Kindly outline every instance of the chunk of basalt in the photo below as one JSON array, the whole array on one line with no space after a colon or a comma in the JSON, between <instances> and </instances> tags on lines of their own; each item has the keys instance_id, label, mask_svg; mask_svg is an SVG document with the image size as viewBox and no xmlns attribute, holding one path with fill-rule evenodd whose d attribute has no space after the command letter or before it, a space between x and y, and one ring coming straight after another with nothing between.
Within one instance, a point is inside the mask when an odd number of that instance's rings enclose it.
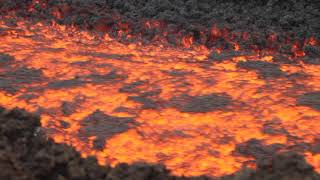
<instances>
[{"instance_id":1,"label":"chunk of basalt","mask_svg":"<svg viewBox=\"0 0 320 180\"><path fill-rule=\"evenodd\" d=\"M306 93L302 95L297 98L297 104L303 106L307 106L320 111L320 91L316 91L318 92L312 92Z\"/></svg>"},{"instance_id":2,"label":"chunk of basalt","mask_svg":"<svg viewBox=\"0 0 320 180\"><path fill-rule=\"evenodd\" d=\"M0 65L3 65L8 64L14 60L14 57L11 56L7 54L0 54Z\"/></svg>"},{"instance_id":3,"label":"chunk of basalt","mask_svg":"<svg viewBox=\"0 0 320 180\"><path fill-rule=\"evenodd\" d=\"M251 139L247 141L240 144L237 144L234 153L236 155L242 155L248 157L253 157L256 159L262 159L266 157L269 157L275 154L285 146L281 144L278 144L264 145L262 141L255 139Z\"/></svg>"},{"instance_id":4,"label":"chunk of basalt","mask_svg":"<svg viewBox=\"0 0 320 180\"><path fill-rule=\"evenodd\" d=\"M132 127L136 126L135 120L133 118L127 117L120 117L110 116L99 110L96 111L89 115L80 122L81 127L78 134L81 139L88 140L89 137L95 136L96 138L94 141L94 148L98 149L99 150L103 149L106 141L111 138L115 135L125 132Z\"/></svg>"},{"instance_id":5,"label":"chunk of basalt","mask_svg":"<svg viewBox=\"0 0 320 180\"><path fill-rule=\"evenodd\" d=\"M53 89L57 89L70 88L77 87L81 86L86 83L86 82L78 78L73 78L75 79L62 80L50 82L48 85L49 88Z\"/></svg>"},{"instance_id":6,"label":"chunk of basalt","mask_svg":"<svg viewBox=\"0 0 320 180\"><path fill-rule=\"evenodd\" d=\"M271 180L275 179L284 180L290 179L291 180L301 180L305 179L316 180L320 178L319 174L316 173L311 165L307 163L303 156L299 154L292 152L286 152L282 153L278 153L268 157L258 160L256 172L252 173L250 178L244 178L242 179L251 180Z\"/></svg>"},{"instance_id":7,"label":"chunk of basalt","mask_svg":"<svg viewBox=\"0 0 320 180\"><path fill-rule=\"evenodd\" d=\"M88 82L96 84L107 83L105 82L112 83L116 83L120 81L125 80L128 76L124 74L122 74L116 70L112 70L111 72L105 74L99 75L101 74L92 74L83 78Z\"/></svg>"},{"instance_id":8,"label":"chunk of basalt","mask_svg":"<svg viewBox=\"0 0 320 180\"><path fill-rule=\"evenodd\" d=\"M240 68L248 70L252 70L256 71L260 78L264 79L269 78L281 77L286 75L286 73L281 70L279 65L267 62L261 61L241 61L237 63L237 67Z\"/></svg>"},{"instance_id":9,"label":"chunk of basalt","mask_svg":"<svg viewBox=\"0 0 320 180\"><path fill-rule=\"evenodd\" d=\"M117 167L112 168L106 179L119 180L134 180L132 179L139 180L173 180L180 179L177 177L173 177L169 175L171 173L162 165L152 165L144 163L135 163L132 165L122 163L115 166ZM186 179L190 179L188 178L181 178L181 180ZM208 180L206 179L202 179L200 177L199 180ZM195 180L196 180L199 178L195 178Z\"/></svg>"},{"instance_id":10,"label":"chunk of basalt","mask_svg":"<svg viewBox=\"0 0 320 180\"><path fill-rule=\"evenodd\" d=\"M171 70L163 70L162 72L165 74L175 77L182 77L186 75L189 75L193 73L192 71L178 70L173 69Z\"/></svg>"},{"instance_id":11,"label":"chunk of basalt","mask_svg":"<svg viewBox=\"0 0 320 180\"><path fill-rule=\"evenodd\" d=\"M309 64L316 65L320 65L320 57L316 58L304 57L303 60L304 63Z\"/></svg>"},{"instance_id":12,"label":"chunk of basalt","mask_svg":"<svg viewBox=\"0 0 320 180\"><path fill-rule=\"evenodd\" d=\"M63 102L61 106L62 113L66 116L68 116L72 114L76 111L78 107L78 103L74 102L69 102L65 101L67 102Z\"/></svg>"},{"instance_id":13,"label":"chunk of basalt","mask_svg":"<svg viewBox=\"0 0 320 180\"><path fill-rule=\"evenodd\" d=\"M70 123L63 120L60 120L59 123L62 128L66 129L70 128L71 124L70 126Z\"/></svg>"},{"instance_id":14,"label":"chunk of basalt","mask_svg":"<svg viewBox=\"0 0 320 180\"><path fill-rule=\"evenodd\" d=\"M262 131L263 133L273 135L287 135L288 133L285 128L282 127L281 121L273 120L274 121L269 121L263 124Z\"/></svg>"},{"instance_id":15,"label":"chunk of basalt","mask_svg":"<svg viewBox=\"0 0 320 180\"><path fill-rule=\"evenodd\" d=\"M311 148L311 152L316 153L314 154L319 154L320 152L320 139L316 139L314 143L312 143Z\"/></svg>"},{"instance_id":16,"label":"chunk of basalt","mask_svg":"<svg viewBox=\"0 0 320 180\"><path fill-rule=\"evenodd\" d=\"M304 51L306 55L312 58L320 58L320 47L316 46L307 45L304 47Z\"/></svg>"},{"instance_id":17,"label":"chunk of basalt","mask_svg":"<svg viewBox=\"0 0 320 180\"><path fill-rule=\"evenodd\" d=\"M141 109L142 108L143 109L157 109L158 107L158 106L157 102L150 97L138 96L130 96L129 95L128 100L134 101L138 103L141 103L142 105Z\"/></svg>"},{"instance_id":18,"label":"chunk of basalt","mask_svg":"<svg viewBox=\"0 0 320 180\"><path fill-rule=\"evenodd\" d=\"M24 67L16 69L13 69L9 67L7 70L2 73L0 73L0 89L5 91L9 93L14 93L18 91L22 88L32 83L36 83L40 82L44 80L43 73L42 71L37 69L29 68Z\"/></svg>"},{"instance_id":19,"label":"chunk of basalt","mask_svg":"<svg viewBox=\"0 0 320 180\"><path fill-rule=\"evenodd\" d=\"M211 94L198 96L183 95L179 97L175 97L170 100L171 101L167 103L171 106L177 109L182 112L195 113L204 113L213 111L218 110L223 110L229 105L233 102L232 101L231 97L225 94L214 94L216 93Z\"/></svg>"},{"instance_id":20,"label":"chunk of basalt","mask_svg":"<svg viewBox=\"0 0 320 180\"><path fill-rule=\"evenodd\" d=\"M153 91L149 91L138 94L140 95L134 96L129 96L128 99L129 100L142 104L142 109L155 109L159 108L159 103L160 103L157 96L161 93L161 90L155 90Z\"/></svg>"},{"instance_id":21,"label":"chunk of basalt","mask_svg":"<svg viewBox=\"0 0 320 180\"><path fill-rule=\"evenodd\" d=\"M228 60L230 60L235 57L242 55L242 53L237 51L223 51L222 53L218 53L214 51L214 52L211 53L208 58L210 60L208 61L216 62L220 62Z\"/></svg>"},{"instance_id":22,"label":"chunk of basalt","mask_svg":"<svg viewBox=\"0 0 320 180\"><path fill-rule=\"evenodd\" d=\"M140 81L135 81L131 83L127 84L126 84L118 90L120 91L118 92L125 93L139 93L140 91L139 86L142 86L148 82L146 81L142 81L138 80Z\"/></svg>"}]
</instances>

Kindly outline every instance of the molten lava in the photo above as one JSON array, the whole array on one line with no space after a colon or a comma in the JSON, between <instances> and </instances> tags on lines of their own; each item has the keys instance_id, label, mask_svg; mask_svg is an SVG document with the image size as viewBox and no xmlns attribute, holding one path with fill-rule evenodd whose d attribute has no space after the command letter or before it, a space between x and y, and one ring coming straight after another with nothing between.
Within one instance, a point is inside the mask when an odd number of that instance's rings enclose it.
<instances>
[{"instance_id":1,"label":"molten lava","mask_svg":"<svg viewBox=\"0 0 320 180\"><path fill-rule=\"evenodd\" d=\"M50 26L40 23L33 25L25 21L19 22L17 27L9 27L1 20L0 25L4 33L1 33L0 53L8 54L0 64L0 105L9 108L19 107L41 115L42 125L47 134L57 142L73 145L84 157L94 155L100 163L114 165L121 162L132 163L136 161L144 161L150 163L162 163L176 175L194 176L199 175L219 176L233 173L245 166L250 167L254 166L255 160L282 151L293 150L305 155L306 159L320 172L319 134L320 124L320 72L319 65L303 63L304 52L297 52L295 58L282 56L280 59L272 53L254 53L236 56L220 61L209 55L211 50L201 46L194 46L192 37L186 36L181 43L187 48L155 44L143 45L139 42L128 44L122 43L106 35L102 39L88 32L80 31L61 25ZM212 32L214 39L221 34L213 27ZM241 52L241 47L235 43L235 49ZM313 38L310 43L317 44ZM269 38L275 40L276 35Z\"/></svg>"}]
</instances>

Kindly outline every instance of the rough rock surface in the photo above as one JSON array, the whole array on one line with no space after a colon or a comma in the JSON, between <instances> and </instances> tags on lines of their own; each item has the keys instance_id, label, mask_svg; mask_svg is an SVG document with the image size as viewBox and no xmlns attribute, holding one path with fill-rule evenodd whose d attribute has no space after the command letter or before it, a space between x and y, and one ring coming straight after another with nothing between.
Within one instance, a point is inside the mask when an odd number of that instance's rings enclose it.
<instances>
[{"instance_id":1,"label":"rough rock surface","mask_svg":"<svg viewBox=\"0 0 320 180\"><path fill-rule=\"evenodd\" d=\"M134 0L127 1L119 0L43 0L38 2L30 0L0 0L0 13L4 14L14 11L16 15L24 17L33 17L35 21L46 19L50 22L53 18L59 23L76 25L77 27L94 30L101 32L107 32L114 36L119 36L118 32L121 30L123 35L129 34L138 35L142 35L145 41L150 41L156 39L164 30L166 35L165 39L169 42L174 44L178 44L182 43L181 39L186 36L192 36L195 42L204 44L210 47L215 46L220 46L229 50L232 45L229 41L240 43L242 47L250 47L254 44L258 49L265 48L280 49L275 43L270 43L270 40L283 43L290 41L293 43L299 41L301 47L307 38L313 37L320 40L320 1L312 0L261 0L257 1L251 0L229 0L225 1L221 0ZM307 49L309 55L314 56L320 53L312 47ZM14 20L10 20L9 24L14 24Z\"/></svg>"}]
</instances>

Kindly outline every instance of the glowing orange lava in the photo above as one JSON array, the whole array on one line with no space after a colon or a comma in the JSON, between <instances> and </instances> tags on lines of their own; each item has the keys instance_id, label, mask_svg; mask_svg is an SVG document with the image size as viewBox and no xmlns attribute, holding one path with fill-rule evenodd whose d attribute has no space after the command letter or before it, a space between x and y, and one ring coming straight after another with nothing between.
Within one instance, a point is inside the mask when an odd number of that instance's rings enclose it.
<instances>
[{"instance_id":1,"label":"glowing orange lava","mask_svg":"<svg viewBox=\"0 0 320 180\"><path fill-rule=\"evenodd\" d=\"M151 163L162 163L176 175L194 176L199 175L219 176L233 173L245 166L249 166L254 157L236 152L237 146L253 139L259 140L264 146L272 145L277 143L283 145L282 151L298 143L314 144L320 134L320 111L307 106L297 105L297 97L308 92L320 91L320 66L302 63L299 59L290 59L296 63L279 64L280 71L287 74L304 73L305 77L296 79L289 76L281 76L274 78L261 78L258 71L238 67L238 62L261 61L275 64L274 56L270 53L263 56L256 54L234 57L224 61L208 60L210 50L204 47L192 45L193 41L192 37L185 37L182 44L187 48L155 44L143 45L139 43L123 44L106 35L102 38L98 38L87 32L80 32L62 25L49 26L39 23L35 25L19 22L18 27L10 28L0 21L0 27L5 29L5 34L1 35L0 52L8 54L15 58L10 66L12 71L23 68L33 72L41 72L38 80L34 80L30 83L23 83L13 92L0 89L0 105L9 108L17 107L40 113L42 126L55 141L72 145L85 156L94 155L101 164L116 164L120 162L131 163L137 161L143 161ZM118 133L106 137L102 148L95 148L96 133L94 129L88 134L85 126L87 117L97 112L112 117L118 121L128 121L128 127ZM211 101L222 96L228 96L228 100L220 100L227 105L218 108L204 107L209 109L202 112L193 112L185 108L195 101L207 103L206 96ZM302 150L307 160L320 172L320 154L306 150ZM266 133L263 129L269 122L277 122L277 127L284 129L286 133ZM214 27L211 32L216 36L221 35ZM7 67L1 64L0 73L5 72ZM98 131L105 124L94 124ZM67 127L61 126L61 121L68 123ZM297 52L298 57L303 56L303 52ZM242 49L235 43L235 50ZM108 133L101 130L98 134ZM191 102L184 102L189 98Z\"/></svg>"}]
</instances>

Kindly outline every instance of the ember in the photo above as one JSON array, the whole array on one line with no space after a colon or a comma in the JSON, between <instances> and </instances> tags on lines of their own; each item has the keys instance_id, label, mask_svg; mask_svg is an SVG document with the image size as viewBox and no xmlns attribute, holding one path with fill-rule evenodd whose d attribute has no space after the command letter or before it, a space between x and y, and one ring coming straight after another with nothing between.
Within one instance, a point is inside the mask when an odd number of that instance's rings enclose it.
<instances>
[{"instance_id":1,"label":"ember","mask_svg":"<svg viewBox=\"0 0 320 180\"><path fill-rule=\"evenodd\" d=\"M282 18L274 32L264 32L263 18L254 22L257 27L251 31L240 24L238 33L234 27L222 27L219 20L215 25L198 24L195 18L188 19L185 15L178 16L167 10L180 5L167 1L158 6L146 5L140 10L130 2L124 3L96 1L96 4L79 1L39 1L17 4L5 3L8 7L0 6L4 15L0 20L0 106L11 109L17 107L40 115L43 132L57 143L65 143L72 146L81 153L82 157L95 156L99 164L115 166L124 163L146 162L154 164L161 163L175 176L198 176L221 177L236 173L247 168L265 172L262 168L268 168L261 161L289 151L289 155L279 155L280 159L288 156L307 161L312 166L304 165L308 169L320 172L319 130L320 126L320 43L315 25L309 25L309 33L303 31L294 25L301 20L292 21L289 17ZM200 2L196 5L200 13L192 11L194 4L189 1L185 6L195 16L202 19L209 18L201 13L211 10L206 8L210 2ZM265 4L256 4L257 8L269 7L271 12L290 4L277 1L269 1ZM127 13L128 9L135 12L141 20L134 24L135 17ZM226 15L225 21L234 25L236 20ZM143 12L152 18L146 21L142 16ZM109 7L110 14L103 10L97 7ZM304 35L288 33L301 30ZM92 8L96 13L89 19ZM249 9L250 3L243 6ZM189 26L181 22L190 22ZM283 163L279 169L285 169ZM221 3L220 7L229 5Z\"/></svg>"}]
</instances>

